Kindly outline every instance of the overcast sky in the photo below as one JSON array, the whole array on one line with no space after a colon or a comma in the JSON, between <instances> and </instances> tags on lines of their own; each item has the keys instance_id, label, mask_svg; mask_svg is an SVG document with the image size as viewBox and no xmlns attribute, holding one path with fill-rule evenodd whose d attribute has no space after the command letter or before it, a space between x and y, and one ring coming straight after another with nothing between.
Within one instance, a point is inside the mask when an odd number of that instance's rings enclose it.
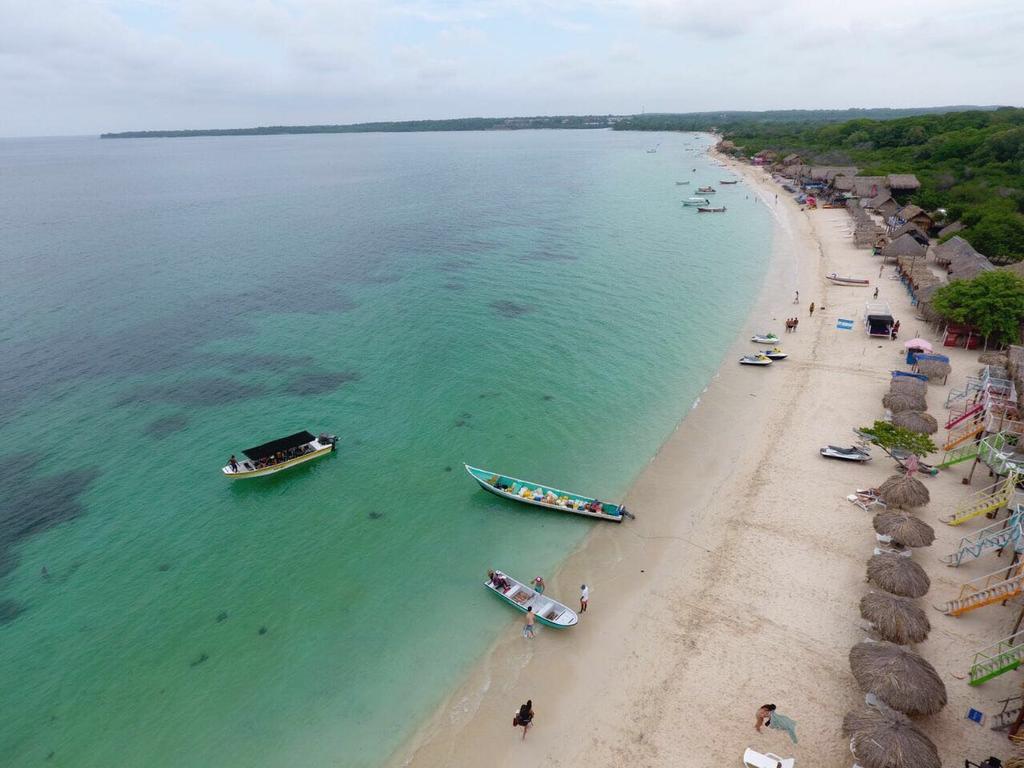
<instances>
[{"instance_id":1,"label":"overcast sky","mask_svg":"<svg viewBox=\"0 0 1024 768\"><path fill-rule=\"evenodd\" d=\"M530 0L0 0L0 136L84 134L115 130L226 127L482 116L758 109L1024 103L1024 0Z\"/></svg>"}]
</instances>

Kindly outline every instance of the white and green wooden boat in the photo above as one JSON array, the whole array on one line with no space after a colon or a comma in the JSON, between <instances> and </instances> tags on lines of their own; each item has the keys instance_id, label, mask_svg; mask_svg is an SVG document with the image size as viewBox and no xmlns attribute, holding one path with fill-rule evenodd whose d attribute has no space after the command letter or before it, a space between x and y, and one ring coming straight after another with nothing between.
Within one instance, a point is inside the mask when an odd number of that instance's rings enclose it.
<instances>
[{"instance_id":1,"label":"white and green wooden boat","mask_svg":"<svg viewBox=\"0 0 1024 768\"><path fill-rule=\"evenodd\" d=\"M621 522L624 516L632 516L623 505L617 505L501 474L488 470L465 465L467 471L485 490L502 497L551 510L570 513L617 522Z\"/></svg>"},{"instance_id":2,"label":"white and green wooden boat","mask_svg":"<svg viewBox=\"0 0 1024 768\"><path fill-rule=\"evenodd\" d=\"M484 586L503 600L525 614L528 608L532 606L537 621L547 626L558 629L569 627L578 623L579 618L576 612L564 605L499 571L495 572L505 584L495 585L494 581L490 578L484 582Z\"/></svg>"}]
</instances>

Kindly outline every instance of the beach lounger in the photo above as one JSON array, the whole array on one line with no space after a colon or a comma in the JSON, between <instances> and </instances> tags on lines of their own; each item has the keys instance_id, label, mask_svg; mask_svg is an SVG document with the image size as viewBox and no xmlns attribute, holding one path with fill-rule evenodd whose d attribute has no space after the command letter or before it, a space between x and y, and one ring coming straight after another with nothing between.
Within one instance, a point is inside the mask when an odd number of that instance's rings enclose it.
<instances>
[{"instance_id":1,"label":"beach lounger","mask_svg":"<svg viewBox=\"0 0 1024 768\"><path fill-rule=\"evenodd\" d=\"M743 765L747 768L792 768L795 764L795 758L782 758L772 753L763 754L756 751L751 748L747 748L743 756Z\"/></svg>"},{"instance_id":2,"label":"beach lounger","mask_svg":"<svg viewBox=\"0 0 1024 768\"><path fill-rule=\"evenodd\" d=\"M928 383L928 377L922 374L915 373L895 370L891 370L893 380L901 377L917 379Z\"/></svg>"},{"instance_id":3,"label":"beach lounger","mask_svg":"<svg viewBox=\"0 0 1024 768\"><path fill-rule=\"evenodd\" d=\"M876 507L882 509L886 508L886 503L882 500L870 489L858 489L855 493L848 495L847 500L859 507L865 511L870 511Z\"/></svg>"},{"instance_id":4,"label":"beach lounger","mask_svg":"<svg viewBox=\"0 0 1024 768\"><path fill-rule=\"evenodd\" d=\"M912 557L912 549L908 547L904 547L894 544L889 544L874 548L873 554L876 555L889 554L893 554L905 557Z\"/></svg>"}]
</instances>

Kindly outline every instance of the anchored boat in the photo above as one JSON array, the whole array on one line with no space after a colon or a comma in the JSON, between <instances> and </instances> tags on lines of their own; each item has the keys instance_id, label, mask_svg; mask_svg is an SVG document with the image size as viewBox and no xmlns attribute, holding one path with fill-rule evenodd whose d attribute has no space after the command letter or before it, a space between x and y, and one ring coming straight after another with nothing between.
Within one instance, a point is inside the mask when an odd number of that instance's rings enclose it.
<instances>
[{"instance_id":1,"label":"anchored boat","mask_svg":"<svg viewBox=\"0 0 1024 768\"><path fill-rule=\"evenodd\" d=\"M683 201L683 206L705 206L710 204L710 200L705 197L690 197Z\"/></svg>"},{"instance_id":2,"label":"anchored boat","mask_svg":"<svg viewBox=\"0 0 1024 768\"><path fill-rule=\"evenodd\" d=\"M708 207L702 206L697 208L698 213L713 213L726 212L726 206L712 207Z\"/></svg>"},{"instance_id":3,"label":"anchored boat","mask_svg":"<svg viewBox=\"0 0 1024 768\"><path fill-rule=\"evenodd\" d=\"M532 606L536 620L545 625L557 629L569 627L578 623L578 615L570 608L499 571L494 571L484 583L485 587L509 604L524 613Z\"/></svg>"},{"instance_id":4,"label":"anchored boat","mask_svg":"<svg viewBox=\"0 0 1024 768\"><path fill-rule=\"evenodd\" d=\"M539 507L617 522L621 522L624 516L633 516L621 505L617 505L591 498L503 475L484 469L473 467L467 464L465 467L470 476L485 490L502 497Z\"/></svg>"},{"instance_id":5,"label":"anchored boat","mask_svg":"<svg viewBox=\"0 0 1024 768\"><path fill-rule=\"evenodd\" d=\"M703 186L696 189L697 193L702 194L715 194L716 190L710 186Z\"/></svg>"},{"instance_id":6,"label":"anchored boat","mask_svg":"<svg viewBox=\"0 0 1024 768\"><path fill-rule=\"evenodd\" d=\"M333 451L338 438L334 435L322 434L316 437L307 431L303 431L244 450L245 460L238 462L233 455L227 464L222 469L223 474L232 479L245 479L270 475L319 458Z\"/></svg>"},{"instance_id":7,"label":"anchored boat","mask_svg":"<svg viewBox=\"0 0 1024 768\"><path fill-rule=\"evenodd\" d=\"M738 183L738 180L720 180L719 183L723 185L733 185Z\"/></svg>"},{"instance_id":8,"label":"anchored boat","mask_svg":"<svg viewBox=\"0 0 1024 768\"><path fill-rule=\"evenodd\" d=\"M866 287L870 285L869 280L863 279L839 276L835 273L830 273L826 278L835 284L862 287Z\"/></svg>"}]
</instances>

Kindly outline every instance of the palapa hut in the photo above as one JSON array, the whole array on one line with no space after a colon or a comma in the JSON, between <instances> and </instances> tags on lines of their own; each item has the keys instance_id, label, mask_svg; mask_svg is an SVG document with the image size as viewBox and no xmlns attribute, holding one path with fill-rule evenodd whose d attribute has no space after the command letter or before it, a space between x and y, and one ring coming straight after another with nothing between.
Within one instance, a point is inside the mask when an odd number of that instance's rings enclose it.
<instances>
[{"instance_id":1,"label":"palapa hut","mask_svg":"<svg viewBox=\"0 0 1024 768\"><path fill-rule=\"evenodd\" d=\"M958 253L953 255L948 266L949 280L972 280L984 272L996 270L996 267L984 256L970 247L970 251L963 249Z\"/></svg>"},{"instance_id":2,"label":"palapa hut","mask_svg":"<svg viewBox=\"0 0 1024 768\"><path fill-rule=\"evenodd\" d=\"M917 363L916 367L918 372L928 377L930 381L941 379L944 384L951 370L950 364L939 360L924 360ZM924 434L932 434L938 429L933 430Z\"/></svg>"},{"instance_id":3,"label":"palapa hut","mask_svg":"<svg viewBox=\"0 0 1024 768\"><path fill-rule=\"evenodd\" d=\"M902 193L909 193L917 191L920 187L920 182L914 174L890 174L885 178L889 187L893 192Z\"/></svg>"},{"instance_id":4,"label":"palapa hut","mask_svg":"<svg viewBox=\"0 0 1024 768\"><path fill-rule=\"evenodd\" d=\"M959 236L954 236L948 240L931 247L930 252L933 261L940 266L949 266L955 257L964 255L969 256L980 255L969 242Z\"/></svg>"},{"instance_id":5,"label":"palapa hut","mask_svg":"<svg viewBox=\"0 0 1024 768\"><path fill-rule=\"evenodd\" d=\"M843 733L851 738L851 750L857 764L863 768L941 768L942 764L936 747L932 741L916 727L912 721L904 715L887 707L873 707L863 706L846 714L843 721Z\"/></svg>"},{"instance_id":6,"label":"palapa hut","mask_svg":"<svg viewBox=\"0 0 1024 768\"><path fill-rule=\"evenodd\" d=\"M928 235L915 224L910 221L892 229L889 236L894 239L904 234L910 234L916 241L927 248L929 241Z\"/></svg>"},{"instance_id":7,"label":"palapa hut","mask_svg":"<svg viewBox=\"0 0 1024 768\"><path fill-rule=\"evenodd\" d=\"M924 610L912 599L880 591L872 591L862 597L860 604L860 616L870 623L873 629L886 640L901 645L915 644L925 641L930 631L930 623Z\"/></svg>"},{"instance_id":8,"label":"palapa hut","mask_svg":"<svg viewBox=\"0 0 1024 768\"><path fill-rule=\"evenodd\" d=\"M883 407L894 413L910 410L925 411L927 408L926 398L918 392L910 393L889 392L884 395L882 399Z\"/></svg>"},{"instance_id":9,"label":"palapa hut","mask_svg":"<svg viewBox=\"0 0 1024 768\"><path fill-rule=\"evenodd\" d=\"M923 260L928 250L909 234L903 234L893 240L881 250L881 254L884 260L892 259L895 260L902 256L911 257L915 257Z\"/></svg>"},{"instance_id":10,"label":"palapa hut","mask_svg":"<svg viewBox=\"0 0 1024 768\"><path fill-rule=\"evenodd\" d=\"M858 684L863 691L873 693L884 703L902 713L913 716L935 714L947 704L947 693L944 683L932 665L918 654L904 647L886 641L857 643L849 653L850 668Z\"/></svg>"},{"instance_id":11,"label":"palapa hut","mask_svg":"<svg viewBox=\"0 0 1024 768\"><path fill-rule=\"evenodd\" d=\"M934 223L934 219L919 206L911 204L906 206L898 211L896 215L898 219L916 224L921 229L926 232L930 230Z\"/></svg>"},{"instance_id":12,"label":"palapa hut","mask_svg":"<svg viewBox=\"0 0 1024 768\"><path fill-rule=\"evenodd\" d=\"M930 588L930 578L921 566L909 558L894 554L881 554L870 557L867 566L867 579L882 589L896 595L913 598L923 597Z\"/></svg>"},{"instance_id":13,"label":"palapa hut","mask_svg":"<svg viewBox=\"0 0 1024 768\"><path fill-rule=\"evenodd\" d=\"M935 536L934 530L930 525L906 512L884 511L876 514L873 518L873 526L877 534L890 537L893 542L902 546L917 548L929 546L934 542Z\"/></svg>"},{"instance_id":14,"label":"palapa hut","mask_svg":"<svg viewBox=\"0 0 1024 768\"><path fill-rule=\"evenodd\" d=\"M852 191L854 195L859 198L874 198L880 195L889 194L886 177L882 176L854 176L852 179Z\"/></svg>"},{"instance_id":15,"label":"palapa hut","mask_svg":"<svg viewBox=\"0 0 1024 768\"><path fill-rule=\"evenodd\" d=\"M927 383L915 378L900 377L891 379L890 384L890 393L917 394L923 397L926 395L928 387Z\"/></svg>"},{"instance_id":16,"label":"palapa hut","mask_svg":"<svg viewBox=\"0 0 1024 768\"><path fill-rule=\"evenodd\" d=\"M902 473L890 477L878 488L879 495L887 506L895 508L910 508L922 506L930 501L930 494L927 487L918 479L907 473Z\"/></svg>"},{"instance_id":17,"label":"palapa hut","mask_svg":"<svg viewBox=\"0 0 1024 768\"><path fill-rule=\"evenodd\" d=\"M935 418L927 413L919 411L904 411L893 415L892 424L915 432L928 435L935 434L938 430L938 424ZM928 363L933 363L938 361L924 361ZM926 365L923 361L920 366Z\"/></svg>"}]
</instances>

